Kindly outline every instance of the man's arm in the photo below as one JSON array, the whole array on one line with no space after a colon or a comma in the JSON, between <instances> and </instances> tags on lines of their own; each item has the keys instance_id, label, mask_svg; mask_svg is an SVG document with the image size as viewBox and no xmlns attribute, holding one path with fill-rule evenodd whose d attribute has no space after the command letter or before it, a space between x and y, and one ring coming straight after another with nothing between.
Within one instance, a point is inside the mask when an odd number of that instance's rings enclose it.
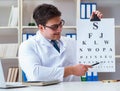
<instances>
[{"instance_id":1,"label":"man's arm","mask_svg":"<svg viewBox=\"0 0 120 91\"><path fill-rule=\"evenodd\" d=\"M64 68L64 77L66 77L70 75L82 76L85 75L85 74L88 70L88 68L93 68L91 67L93 66L89 65L78 64L73 66L68 66ZM103 16L103 15L100 11L96 10L98 11L92 12L90 19L93 19L95 14L96 16L97 14L97 16L100 20Z\"/></svg>"},{"instance_id":2,"label":"man's arm","mask_svg":"<svg viewBox=\"0 0 120 91\"><path fill-rule=\"evenodd\" d=\"M91 67L93 66L89 65L78 64L73 66L68 66L64 68L64 77L66 77L70 75L81 76L85 75L85 74L88 70L88 68L93 68Z\"/></svg>"}]
</instances>

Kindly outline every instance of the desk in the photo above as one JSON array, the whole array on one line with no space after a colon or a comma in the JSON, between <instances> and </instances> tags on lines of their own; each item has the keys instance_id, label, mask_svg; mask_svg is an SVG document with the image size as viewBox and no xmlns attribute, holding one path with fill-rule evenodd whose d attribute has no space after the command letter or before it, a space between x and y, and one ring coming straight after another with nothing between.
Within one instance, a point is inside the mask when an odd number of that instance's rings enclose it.
<instances>
[{"instance_id":1,"label":"desk","mask_svg":"<svg viewBox=\"0 0 120 91\"><path fill-rule=\"evenodd\" d=\"M33 86L22 88L17 88L15 89L16 88L12 89L0 89L0 91L120 91L120 82L107 83L97 82L62 82L60 83L55 85L45 86Z\"/></svg>"}]
</instances>

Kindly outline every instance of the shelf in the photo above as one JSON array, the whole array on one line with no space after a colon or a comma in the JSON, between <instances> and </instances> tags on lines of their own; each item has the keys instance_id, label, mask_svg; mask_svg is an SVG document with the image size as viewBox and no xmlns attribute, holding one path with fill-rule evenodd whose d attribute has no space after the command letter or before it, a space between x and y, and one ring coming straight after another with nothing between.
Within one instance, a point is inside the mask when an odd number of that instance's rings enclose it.
<instances>
[{"instance_id":1,"label":"shelf","mask_svg":"<svg viewBox=\"0 0 120 91\"><path fill-rule=\"evenodd\" d=\"M115 27L116 29L120 29L120 25L116 25Z\"/></svg>"},{"instance_id":2,"label":"shelf","mask_svg":"<svg viewBox=\"0 0 120 91\"><path fill-rule=\"evenodd\" d=\"M62 14L61 18L65 20L65 25L68 26L75 26L76 24L77 7L76 3L78 3L76 2L81 0L34 0L30 2L29 0L20 0L22 1L21 8L22 6L21 13L21 18L22 22L21 23L22 27L27 26L29 26L27 25L31 22L35 22L34 19L32 19L33 12L35 8L36 7L41 4L46 3L55 5L62 13ZM34 28L33 26L32 28Z\"/></svg>"},{"instance_id":3,"label":"shelf","mask_svg":"<svg viewBox=\"0 0 120 91\"><path fill-rule=\"evenodd\" d=\"M37 29L39 27L35 26L24 26L21 28L26 29L31 29L29 28L33 29ZM62 27L66 29L73 28L71 29L76 29L76 26L64 26Z\"/></svg>"},{"instance_id":4,"label":"shelf","mask_svg":"<svg viewBox=\"0 0 120 91\"><path fill-rule=\"evenodd\" d=\"M23 28L29 28L27 29L31 28L35 29L39 27L35 26L24 26L21 28L25 29ZM76 26L63 26L63 28L69 28L76 29ZM118 29L120 28L120 25L115 25L115 28ZM16 27L0 27L1 28L18 28Z\"/></svg>"},{"instance_id":5,"label":"shelf","mask_svg":"<svg viewBox=\"0 0 120 91\"><path fill-rule=\"evenodd\" d=\"M37 29L39 27L35 26L24 26L21 28L26 29ZM70 29L68 28L75 29L78 27L74 26L63 26L64 29ZM0 27L0 29L3 28L13 28L13 29L18 27ZM115 27L116 29L120 29L120 25L116 25Z\"/></svg>"},{"instance_id":6,"label":"shelf","mask_svg":"<svg viewBox=\"0 0 120 91\"><path fill-rule=\"evenodd\" d=\"M16 37L18 37L17 34L18 36L18 32L19 28L18 26L13 27L7 26L3 26L1 27L0 25L0 39L1 37L0 41L2 41L2 39L5 40L6 39L10 40L13 36L15 37L16 35ZM8 38L7 36L10 36L11 34L12 36ZM12 39L18 39L16 38L15 38Z\"/></svg>"},{"instance_id":7,"label":"shelf","mask_svg":"<svg viewBox=\"0 0 120 91\"><path fill-rule=\"evenodd\" d=\"M1 27L0 28L1 29L18 29L18 26L3 26Z\"/></svg>"},{"instance_id":8,"label":"shelf","mask_svg":"<svg viewBox=\"0 0 120 91\"><path fill-rule=\"evenodd\" d=\"M75 29L78 27L74 26L63 26L63 28L70 29L68 28Z\"/></svg>"},{"instance_id":9,"label":"shelf","mask_svg":"<svg viewBox=\"0 0 120 91\"><path fill-rule=\"evenodd\" d=\"M39 28L36 26L24 26L21 28L26 29L31 29L29 28L34 29Z\"/></svg>"},{"instance_id":10,"label":"shelf","mask_svg":"<svg viewBox=\"0 0 120 91\"><path fill-rule=\"evenodd\" d=\"M120 58L120 55L115 55L115 58Z\"/></svg>"},{"instance_id":11,"label":"shelf","mask_svg":"<svg viewBox=\"0 0 120 91\"><path fill-rule=\"evenodd\" d=\"M18 59L18 57L0 57L0 59Z\"/></svg>"},{"instance_id":12,"label":"shelf","mask_svg":"<svg viewBox=\"0 0 120 91\"><path fill-rule=\"evenodd\" d=\"M17 0L0 0L0 6L10 6L14 4L15 5L17 5Z\"/></svg>"}]
</instances>

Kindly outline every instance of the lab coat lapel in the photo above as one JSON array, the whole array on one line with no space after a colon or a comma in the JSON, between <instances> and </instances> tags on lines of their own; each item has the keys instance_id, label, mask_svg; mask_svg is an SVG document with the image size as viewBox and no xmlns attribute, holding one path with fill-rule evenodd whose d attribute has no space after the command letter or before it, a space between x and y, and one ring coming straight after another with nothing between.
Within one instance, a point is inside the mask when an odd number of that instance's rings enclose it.
<instances>
[{"instance_id":1,"label":"lab coat lapel","mask_svg":"<svg viewBox=\"0 0 120 91\"><path fill-rule=\"evenodd\" d=\"M51 45L49 41L42 36L44 35L41 35L40 31L37 31L37 40L39 41L40 39L40 44L43 45L47 46L48 47Z\"/></svg>"},{"instance_id":2,"label":"lab coat lapel","mask_svg":"<svg viewBox=\"0 0 120 91\"><path fill-rule=\"evenodd\" d=\"M54 48L48 40L43 37L39 31L37 33L37 39L42 41L40 41L41 43L39 44L46 46L48 48ZM61 38L60 40L60 53L59 52L57 53L62 54L65 50L66 44L66 42L64 42ZM55 51L57 52L56 49Z\"/></svg>"},{"instance_id":3,"label":"lab coat lapel","mask_svg":"<svg viewBox=\"0 0 120 91\"><path fill-rule=\"evenodd\" d=\"M60 40L60 54L61 54L65 51L66 47L65 49L66 45L66 41L65 43L61 38Z\"/></svg>"}]
</instances>

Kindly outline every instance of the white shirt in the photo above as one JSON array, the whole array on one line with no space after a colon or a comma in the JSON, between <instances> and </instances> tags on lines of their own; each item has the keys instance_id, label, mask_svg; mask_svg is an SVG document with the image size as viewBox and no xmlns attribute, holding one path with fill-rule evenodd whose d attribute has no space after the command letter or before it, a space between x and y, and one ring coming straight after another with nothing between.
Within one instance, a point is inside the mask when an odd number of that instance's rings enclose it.
<instances>
[{"instance_id":1,"label":"white shirt","mask_svg":"<svg viewBox=\"0 0 120 91\"><path fill-rule=\"evenodd\" d=\"M59 41L60 49L60 53L56 50L50 42L41 35L39 31L38 31L35 36L34 36L27 40L22 43L19 48L19 61L21 69L25 72L26 75L28 80L31 81L43 81L54 80L69 81L80 81L80 77L74 76L72 75L65 78L63 77L64 75L64 67L76 64L77 63L79 63L76 60L76 41L69 38L63 37L63 35Z\"/></svg>"}]
</instances>

